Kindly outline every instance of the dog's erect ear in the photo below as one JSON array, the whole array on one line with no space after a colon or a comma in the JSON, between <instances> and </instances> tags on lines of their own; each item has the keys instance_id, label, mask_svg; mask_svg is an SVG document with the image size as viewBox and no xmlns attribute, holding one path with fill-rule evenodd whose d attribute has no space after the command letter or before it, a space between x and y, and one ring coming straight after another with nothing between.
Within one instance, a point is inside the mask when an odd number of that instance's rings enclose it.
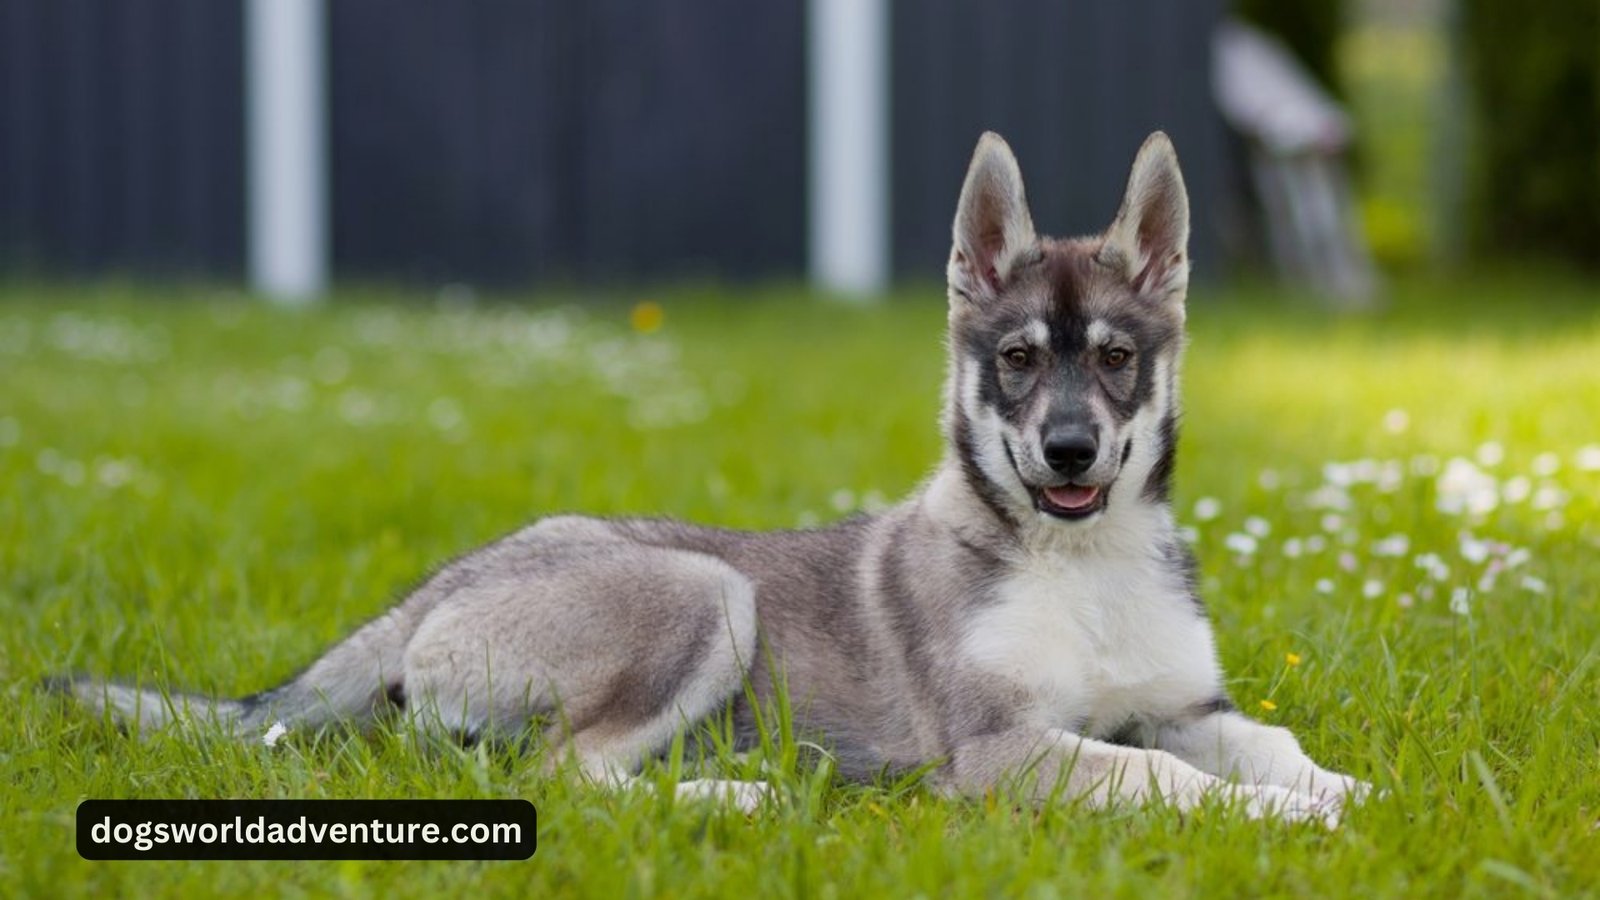
<instances>
[{"instance_id":1,"label":"dog's erect ear","mask_svg":"<svg viewBox=\"0 0 1600 900\"><path fill-rule=\"evenodd\" d=\"M1137 154L1119 213L1107 233L1097 260L1123 273L1138 294L1181 303L1186 293L1189 271L1188 253L1189 215L1186 190L1171 140L1161 131L1149 135Z\"/></svg>"},{"instance_id":2,"label":"dog's erect ear","mask_svg":"<svg viewBox=\"0 0 1600 900\"><path fill-rule=\"evenodd\" d=\"M981 303L996 296L1017 264L1035 249L1036 239L1025 197L1020 170L1011 149L996 133L986 132L980 138L965 178L953 226L953 243L947 274L952 297L961 296L973 302Z\"/></svg>"}]
</instances>

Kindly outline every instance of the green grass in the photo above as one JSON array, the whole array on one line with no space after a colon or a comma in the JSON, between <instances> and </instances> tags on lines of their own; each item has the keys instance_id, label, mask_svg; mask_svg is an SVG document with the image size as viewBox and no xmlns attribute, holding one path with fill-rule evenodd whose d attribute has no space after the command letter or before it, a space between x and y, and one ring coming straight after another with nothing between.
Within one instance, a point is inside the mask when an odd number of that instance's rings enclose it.
<instances>
[{"instance_id":1,"label":"green grass","mask_svg":"<svg viewBox=\"0 0 1600 900\"><path fill-rule=\"evenodd\" d=\"M1350 813L1339 831L1248 821L1219 809L1186 818L1162 808L1016 810L1010 803L941 801L916 783L854 788L780 753L741 764L776 780L780 800L756 816L544 779L512 752L418 748L401 733L292 735L276 747L184 734L133 738L33 690L39 676L68 669L233 695L278 682L442 560L548 512L653 513L738 526L785 528L908 491L936 459L943 299L931 288L867 310L825 305L788 290L661 292L666 326L644 337L628 329L631 296L441 307L430 298L351 293L316 311L275 311L219 291L15 286L0 290L0 681L11 711L0 733L0 895L322 895L859 896L1579 895L1600 884L1600 506L1600 473L1578 465L1600 438L1600 289L1570 281L1492 278L1441 285L1399 285L1389 313L1338 319L1260 289L1194 299L1177 508L1196 531L1207 596L1234 698L1251 713L1294 729L1317 760L1376 782L1388 795ZM87 863L74 853L73 809L82 798L529 797L540 810L539 852L528 862ZM1480 514L1440 512L1437 503L1474 484L1497 505ZM1227 550L1248 524L1270 529L1248 557ZM1373 545L1398 533L1408 544L1399 557L1378 554ZM1429 467L1477 454L1442 484ZM1192 511L1202 497L1220 504L1218 517L1200 522ZM1437 578L1415 562L1431 552L1449 569ZM1484 586L1485 570L1527 557ZM1330 460L1374 463L1324 472Z\"/></svg>"}]
</instances>

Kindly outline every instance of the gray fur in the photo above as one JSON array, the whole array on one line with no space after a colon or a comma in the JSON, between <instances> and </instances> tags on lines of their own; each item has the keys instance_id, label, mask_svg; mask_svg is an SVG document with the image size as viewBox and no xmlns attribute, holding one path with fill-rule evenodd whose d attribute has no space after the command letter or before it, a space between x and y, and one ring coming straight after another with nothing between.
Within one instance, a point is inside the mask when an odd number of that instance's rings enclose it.
<instances>
[{"instance_id":1,"label":"gray fur","mask_svg":"<svg viewBox=\"0 0 1600 900\"><path fill-rule=\"evenodd\" d=\"M1158 133L1139 151L1122 208L1106 235L1069 240L1036 237L1016 160L1003 140L989 133L979 142L955 218L950 268L949 374L943 408L946 457L919 491L889 511L814 530L746 534L665 520L552 517L460 558L281 687L242 701L174 697L81 678L60 684L90 707L107 708L142 729L200 717L246 733L277 721L298 729L366 719L399 705L422 726L468 735L540 721L549 740L594 775L620 781L682 729L731 706L740 735L753 736L755 712L784 684L800 735L827 744L850 777L935 764L934 782L946 791L974 795L1017 781L1038 800L1065 794L1097 802L1160 796L1185 807L1218 790L1239 798L1251 811L1328 818L1357 782L1315 766L1287 733L1250 722L1228 703L1189 555L1168 509L1187 272L1188 205L1170 141ZM1047 444L1065 429L1095 437L1094 456L1064 477ZM708 783L694 791L754 796L746 788Z\"/></svg>"}]
</instances>

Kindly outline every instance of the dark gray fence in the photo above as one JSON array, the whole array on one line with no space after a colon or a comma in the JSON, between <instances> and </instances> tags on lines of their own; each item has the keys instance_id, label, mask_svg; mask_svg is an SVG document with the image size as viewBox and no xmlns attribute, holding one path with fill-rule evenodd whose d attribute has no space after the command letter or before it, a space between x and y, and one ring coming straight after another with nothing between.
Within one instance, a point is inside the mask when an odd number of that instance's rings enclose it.
<instances>
[{"instance_id":1,"label":"dark gray fence","mask_svg":"<svg viewBox=\"0 0 1600 900\"><path fill-rule=\"evenodd\" d=\"M622 277L721 273L745 276L800 273L804 264L804 24L802 0L700 0L692 4L627 0L555 0L443 3L435 0L334 0L330 25L335 268L341 273L523 281L553 277Z\"/></svg>"},{"instance_id":2,"label":"dark gray fence","mask_svg":"<svg viewBox=\"0 0 1600 900\"><path fill-rule=\"evenodd\" d=\"M338 276L524 283L552 279L799 275L805 267L805 0L658 2L643 0L332 0L328 5L333 260ZM137 271L237 275L244 252L242 16L238 0L0 0L0 262L71 272ZM1174 135L1194 199L1197 257L1210 259L1225 173L1221 128L1207 90L1209 34L1222 0L901 0L893 4L891 172L894 268L904 275L939 277L961 173L977 134L988 127L1005 133L1021 157L1039 228L1056 234L1097 230L1113 213L1131 156L1145 133L1159 126Z\"/></svg>"},{"instance_id":3,"label":"dark gray fence","mask_svg":"<svg viewBox=\"0 0 1600 900\"><path fill-rule=\"evenodd\" d=\"M93 272L113 270L234 275L242 268L244 227L241 4L219 0L0 0L0 261L50 271Z\"/></svg>"},{"instance_id":4,"label":"dark gray fence","mask_svg":"<svg viewBox=\"0 0 1600 900\"><path fill-rule=\"evenodd\" d=\"M1019 157L1036 225L1040 232L1065 236L1100 231L1115 214L1135 151L1151 130L1167 130L1177 147L1196 219L1192 247L1201 271L1215 259L1225 173L1224 132L1210 95L1209 44L1212 28L1224 10L1223 0L920 0L893 4L893 247L897 271L941 277L949 250L950 224L962 177L977 135L987 128L1005 136Z\"/></svg>"}]
</instances>

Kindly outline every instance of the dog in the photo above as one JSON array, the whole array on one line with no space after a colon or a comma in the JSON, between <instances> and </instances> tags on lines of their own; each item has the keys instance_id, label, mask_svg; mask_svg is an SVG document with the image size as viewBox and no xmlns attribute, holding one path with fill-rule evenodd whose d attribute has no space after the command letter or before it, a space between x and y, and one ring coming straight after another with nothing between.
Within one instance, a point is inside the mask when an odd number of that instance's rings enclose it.
<instances>
[{"instance_id":1,"label":"dog","mask_svg":"<svg viewBox=\"0 0 1600 900\"><path fill-rule=\"evenodd\" d=\"M1179 423L1178 382L1189 274L1187 193L1172 143L1158 131L1138 151L1119 211L1103 235L1068 240L1036 236L1015 155L995 133L980 138L960 193L948 266L948 368L941 419L945 457L917 492L890 510L811 530L746 533L654 519L547 518L445 565L400 603L350 635L286 684L237 701L168 694L87 678L60 679L54 686L138 729L203 719L245 734L269 725L306 729L403 710L421 729L471 738L502 727L541 729L551 760L574 759L584 774L626 783L644 760L663 754L680 732L723 714L743 742L755 740L758 713L783 686L797 733L825 745L845 777L921 768L938 791L975 797L1012 785L1035 804L1073 798L1093 805L1160 800L1187 811L1214 795L1239 803L1250 814L1331 822L1367 785L1313 763L1289 731L1248 719L1228 699L1206 610L1197 594L1196 564L1169 505ZM707 780L681 784L684 795L730 795L743 806L761 801L762 784Z\"/></svg>"}]
</instances>

